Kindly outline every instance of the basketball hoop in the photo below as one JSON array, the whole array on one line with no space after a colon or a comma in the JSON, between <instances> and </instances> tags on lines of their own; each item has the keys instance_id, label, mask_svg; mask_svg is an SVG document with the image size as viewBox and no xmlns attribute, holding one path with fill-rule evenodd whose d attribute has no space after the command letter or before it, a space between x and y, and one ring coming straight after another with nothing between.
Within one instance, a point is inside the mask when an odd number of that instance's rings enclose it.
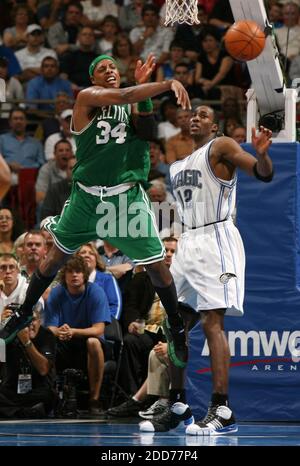
<instances>
[{"instance_id":1,"label":"basketball hoop","mask_svg":"<svg viewBox=\"0 0 300 466\"><path fill-rule=\"evenodd\" d=\"M196 24L200 24L200 21L198 19L198 0L166 0L166 15L164 25L167 26L169 25L173 26L175 22L181 24L184 23L190 25Z\"/></svg>"}]
</instances>

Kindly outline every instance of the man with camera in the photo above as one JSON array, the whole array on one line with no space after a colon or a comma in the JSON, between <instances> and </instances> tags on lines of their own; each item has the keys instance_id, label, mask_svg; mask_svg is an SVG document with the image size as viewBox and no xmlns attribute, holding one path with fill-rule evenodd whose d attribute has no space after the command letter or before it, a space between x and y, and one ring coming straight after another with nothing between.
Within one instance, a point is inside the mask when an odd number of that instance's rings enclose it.
<instances>
[{"instance_id":1,"label":"man with camera","mask_svg":"<svg viewBox=\"0 0 300 466\"><path fill-rule=\"evenodd\" d=\"M3 380L0 386L0 417L9 418L39 418L44 417L53 409L56 399L56 394L54 390L55 377L54 368L54 363L56 347L55 337L50 331L42 326L39 311L35 310L33 313L33 319L29 326L20 331L13 343L7 345L6 354L6 362ZM3 312L2 317L6 318L6 314L11 313L13 305L9 305Z\"/></svg>"}]
</instances>

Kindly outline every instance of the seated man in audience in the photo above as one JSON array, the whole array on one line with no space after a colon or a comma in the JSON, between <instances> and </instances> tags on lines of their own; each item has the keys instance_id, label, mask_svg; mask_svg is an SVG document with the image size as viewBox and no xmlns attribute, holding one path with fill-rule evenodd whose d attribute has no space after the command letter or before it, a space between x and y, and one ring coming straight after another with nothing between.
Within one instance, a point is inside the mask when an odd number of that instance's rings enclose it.
<instances>
[{"instance_id":1,"label":"seated man in audience","mask_svg":"<svg viewBox=\"0 0 300 466\"><path fill-rule=\"evenodd\" d=\"M33 273L37 268L41 260L45 257L47 252L46 241L43 234L40 230L31 230L26 233L24 240L23 253L22 260L23 258L23 264L21 268L21 275L25 277L28 281Z\"/></svg>"},{"instance_id":2,"label":"seated man in audience","mask_svg":"<svg viewBox=\"0 0 300 466\"><path fill-rule=\"evenodd\" d=\"M36 309L33 313L33 319L30 325L19 332L15 341L7 346L6 355L6 369L3 381L0 386L0 417L11 418L44 418L53 408L56 401L56 395L54 389L55 378L54 369L54 365L56 346L55 337L51 332L42 326L39 312ZM1 317L6 318L6 310Z\"/></svg>"},{"instance_id":3,"label":"seated man in audience","mask_svg":"<svg viewBox=\"0 0 300 466\"><path fill-rule=\"evenodd\" d=\"M54 152L55 144L62 139L68 140L71 144L73 153L75 154L76 150L75 138L71 133L70 125L73 112L72 109L65 109L60 115L59 119L60 125L59 132L53 133L45 140L45 157L47 161L54 158Z\"/></svg>"},{"instance_id":4,"label":"seated man in audience","mask_svg":"<svg viewBox=\"0 0 300 466\"><path fill-rule=\"evenodd\" d=\"M0 316L2 317L3 312L9 304L14 303L20 303L25 299L26 290L28 286L26 278L20 275L20 271L18 262L13 254L5 253L0 255Z\"/></svg>"},{"instance_id":5,"label":"seated man in audience","mask_svg":"<svg viewBox=\"0 0 300 466\"><path fill-rule=\"evenodd\" d=\"M47 56L42 60L41 67L41 74L29 80L26 89L26 100L52 100L54 101L58 92L64 92L71 98L73 97L73 93L70 82L66 79L59 78L59 64L57 59L51 56ZM28 106L29 111L34 112L35 109L50 112L54 110L54 106L53 103L29 103Z\"/></svg>"},{"instance_id":6,"label":"seated man in audience","mask_svg":"<svg viewBox=\"0 0 300 466\"><path fill-rule=\"evenodd\" d=\"M40 75L41 71L41 65L44 58L49 56L57 58L56 52L50 48L43 47L44 39L44 35L42 29L39 25L35 24L30 24L27 28L27 46L21 49L16 52L16 57L21 65L22 72L19 76L20 81L25 82L35 77Z\"/></svg>"},{"instance_id":7,"label":"seated man in audience","mask_svg":"<svg viewBox=\"0 0 300 466\"><path fill-rule=\"evenodd\" d=\"M46 193L41 209L40 216L42 220L49 216L54 216L60 214L66 201L69 197L71 192L72 180L72 170L76 163L76 157L68 158L66 173L66 178L60 181L50 185Z\"/></svg>"},{"instance_id":8,"label":"seated man in audience","mask_svg":"<svg viewBox=\"0 0 300 466\"><path fill-rule=\"evenodd\" d=\"M24 168L39 168L45 161L43 147L41 143L26 133L27 120L25 111L19 107L11 110L9 118L10 132L5 133L0 135L0 152L9 166L12 173L12 185L14 186L18 185L18 173Z\"/></svg>"},{"instance_id":9,"label":"seated man in audience","mask_svg":"<svg viewBox=\"0 0 300 466\"><path fill-rule=\"evenodd\" d=\"M104 333L105 324L111 321L109 308L105 292L96 284L88 282L89 272L84 260L78 256L73 256L60 271L60 284L51 290L46 305L46 324L57 338L57 353L56 366L58 371L62 371L67 368L87 369L89 381L89 414L99 414L99 397L104 371L104 355L100 338Z\"/></svg>"}]
</instances>

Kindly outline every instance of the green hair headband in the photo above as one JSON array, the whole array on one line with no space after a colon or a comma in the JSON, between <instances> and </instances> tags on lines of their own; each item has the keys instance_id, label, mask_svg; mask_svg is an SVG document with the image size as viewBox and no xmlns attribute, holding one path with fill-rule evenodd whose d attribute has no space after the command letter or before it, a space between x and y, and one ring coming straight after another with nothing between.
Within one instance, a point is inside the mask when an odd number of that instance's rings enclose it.
<instances>
[{"instance_id":1,"label":"green hair headband","mask_svg":"<svg viewBox=\"0 0 300 466\"><path fill-rule=\"evenodd\" d=\"M101 61L107 59L111 60L116 66L117 64L114 58L108 55L102 54L104 55L100 55L93 60L89 67L89 76L92 77L94 72L94 70L97 64Z\"/></svg>"}]
</instances>

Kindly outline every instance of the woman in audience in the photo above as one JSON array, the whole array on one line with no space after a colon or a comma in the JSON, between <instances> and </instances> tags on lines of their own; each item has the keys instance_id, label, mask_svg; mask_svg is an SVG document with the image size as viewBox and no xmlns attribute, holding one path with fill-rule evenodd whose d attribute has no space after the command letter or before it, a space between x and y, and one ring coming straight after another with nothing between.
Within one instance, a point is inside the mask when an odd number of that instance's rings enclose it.
<instances>
[{"instance_id":1,"label":"woman in audience","mask_svg":"<svg viewBox=\"0 0 300 466\"><path fill-rule=\"evenodd\" d=\"M10 209L2 208L0 211L0 254L5 253L12 253L14 246L14 241L17 236L15 233L15 223L13 215Z\"/></svg>"},{"instance_id":2,"label":"woman in audience","mask_svg":"<svg viewBox=\"0 0 300 466\"><path fill-rule=\"evenodd\" d=\"M217 100L221 97L221 92L218 86L223 85L236 85L232 69L233 65L233 59L221 48L221 44L219 34L216 28L208 27L203 30L201 37L201 43L203 52L200 55L195 70L195 84L201 86L202 96L203 98L211 100Z\"/></svg>"},{"instance_id":3,"label":"woman in audience","mask_svg":"<svg viewBox=\"0 0 300 466\"><path fill-rule=\"evenodd\" d=\"M27 43L27 27L30 22L29 11L26 5L17 5L15 9L12 14L14 21L14 26L5 29L3 33L3 44L8 47L14 49L15 51L26 47Z\"/></svg>"},{"instance_id":4,"label":"woman in audience","mask_svg":"<svg viewBox=\"0 0 300 466\"><path fill-rule=\"evenodd\" d=\"M114 277L109 273L105 272L105 265L101 259L100 256L95 247L92 243L88 243L83 245L76 254L82 257L87 265L89 273L89 282L93 282L97 284L102 287L107 297L108 302L111 316L119 320L121 314L122 306L121 297L121 293L118 285Z\"/></svg>"}]
</instances>

